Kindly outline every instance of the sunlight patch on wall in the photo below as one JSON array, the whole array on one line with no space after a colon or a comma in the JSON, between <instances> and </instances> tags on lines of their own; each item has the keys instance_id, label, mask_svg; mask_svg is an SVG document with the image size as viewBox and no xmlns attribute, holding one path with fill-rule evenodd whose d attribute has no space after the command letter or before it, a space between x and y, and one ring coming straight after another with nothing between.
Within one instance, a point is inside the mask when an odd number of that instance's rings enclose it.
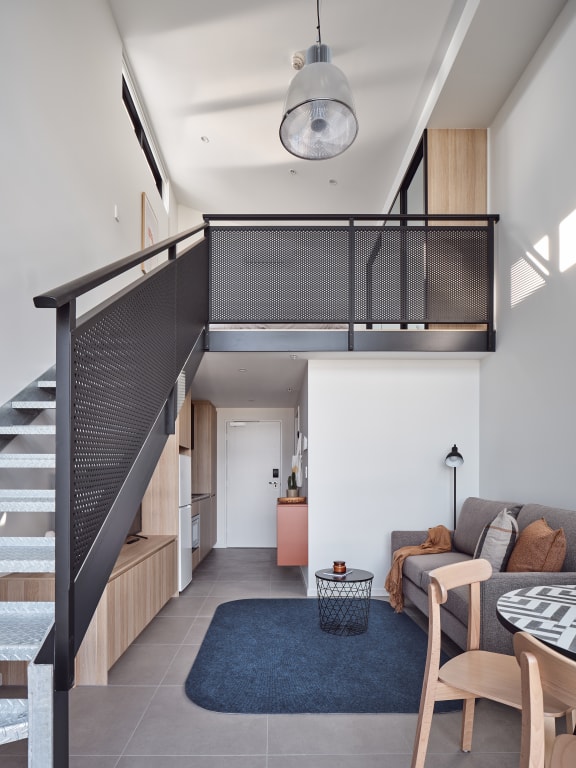
<instances>
[{"instance_id":1,"label":"sunlight patch on wall","mask_svg":"<svg viewBox=\"0 0 576 768\"><path fill-rule=\"evenodd\" d=\"M534 250L543 260L549 261L550 240L548 235L545 235L541 240L534 244Z\"/></svg>"},{"instance_id":2,"label":"sunlight patch on wall","mask_svg":"<svg viewBox=\"0 0 576 768\"><path fill-rule=\"evenodd\" d=\"M513 307L517 305L534 293L545 284L545 278L529 263L525 259L520 259L512 265L511 272L511 306Z\"/></svg>"},{"instance_id":3,"label":"sunlight patch on wall","mask_svg":"<svg viewBox=\"0 0 576 768\"><path fill-rule=\"evenodd\" d=\"M566 271L576 263L576 210L575 210L565 218L559 225L559 268L560 272Z\"/></svg>"}]
</instances>

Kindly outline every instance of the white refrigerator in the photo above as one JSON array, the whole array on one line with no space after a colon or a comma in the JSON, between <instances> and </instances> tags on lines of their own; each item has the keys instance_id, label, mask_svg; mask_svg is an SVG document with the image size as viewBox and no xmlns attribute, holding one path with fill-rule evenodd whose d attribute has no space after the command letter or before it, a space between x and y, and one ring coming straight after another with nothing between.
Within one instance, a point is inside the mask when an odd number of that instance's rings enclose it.
<instances>
[{"instance_id":1,"label":"white refrigerator","mask_svg":"<svg viewBox=\"0 0 576 768\"><path fill-rule=\"evenodd\" d=\"M192 528L191 505L191 457L181 453L179 457L179 541L178 556L179 591L183 590L192 581Z\"/></svg>"}]
</instances>

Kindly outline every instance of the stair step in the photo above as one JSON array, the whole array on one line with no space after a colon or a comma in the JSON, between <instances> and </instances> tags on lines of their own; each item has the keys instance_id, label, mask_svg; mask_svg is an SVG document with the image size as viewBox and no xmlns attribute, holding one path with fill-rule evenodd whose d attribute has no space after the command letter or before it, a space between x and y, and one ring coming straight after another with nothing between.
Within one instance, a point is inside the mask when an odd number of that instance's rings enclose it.
<instances>
[{"instance_id":1,"label":"stair step","mask_svg":"<svg viewBox=\"0 0 576 768\"><path fill-rule=\"evenodd\" d=\"M35 658L43 642L48 631L54 622L54 602L7 602L0 604L0 658L4 661L30 661Z\"/></svg>"},{"instance_id":2,"label":"stair step","mask_svg":"<svg viewBox=\"0 0 576 768\"><path fill-rule=\"evenodd\" d=\"M55 389L56 387L56 381L54 380L39 380L37 383L38 388L49 389Z\"/></svg>"},{"instance_id":3,"label":"stair step","mask_svg":"<svg viewBox=\"0 0 576 768\"><path fill-rule=\"evenodd\" d=\"M0 744L3 744L27 738L28 736L28 701L25 699L0 699Z\"/></svg>"},{"instance_id":4,"label":"stair step","mask_svg":"<svg viewBox=\"0 0 576 768\"><path fill-rule=\"evenodd\" d=\"M0 468L55 468L55 454L18 454L0 453Z\"/></svg>"},{"instance_id":5,"label":"stair step","mask_svg":"<svg viewBox=\"0 0 576 768\"><path fill-rule=\"evenodd\" d=\"M12 401L11 406L15 409L31 409L35 410L42 409L56 409L56 404L55 400L39 400L37 401Z\"/></svg>"},{"instance_id":6,"label":"stair step","mask_svg":"<svg viewBox=\"0 0 576 768\"><path fill-rule=\"evenodd\" d=\"M0 490L0 513L7 512L55 512L55 492L52 490L31 490L23 489L21 490Z\"/></svg>"},{"instance_id":7,"label":"stair step","mask_svg":"<svg viewBox=\"0 0 576 768\"><path fill-rule=\"evenodd\" d=\"M56 435L56 429L55 425L33 425L0 425L0 435L28 435L32 434L39 435Z\"/></svg>"},{"instance_id":8,"label":"stair step","mask_svg":"<svg viewBox=\"0 0 576 768\"><path fill-rule=\"evenodd\" d=\"M51 537L0 537L0 573L53 573L55 569L55 539Z\"/></svg>"}]
</instances>

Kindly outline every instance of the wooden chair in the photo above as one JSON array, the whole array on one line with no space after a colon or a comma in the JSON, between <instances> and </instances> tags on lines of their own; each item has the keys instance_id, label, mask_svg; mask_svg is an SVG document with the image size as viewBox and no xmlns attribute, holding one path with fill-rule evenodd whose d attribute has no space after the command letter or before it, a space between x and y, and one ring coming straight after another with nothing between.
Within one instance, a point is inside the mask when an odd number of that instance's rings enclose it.
<instances>
[{"instance_id":1,"label":"wooden chair","mask_svg":"<svg viewBox=\"0 0 576 768\"><path fill-rule=\"evenodd\" d=\"M461 749L466 752L471 751L475 704L476 698L486 698L520 710L522 706L522 697L520 668L514 656L479 650L480 632L480 582L490 578L493 569L487 560L476 559L437 568L430 573L431 581L428 591L429 601L429 622L427 658L412 760L412 768L423 768L425 761L435 701L445 700L463 700L463 708L461 734ZM461 586L469 586L469 608L467 650L440 666L441 638L440 607L447 600L449 590ZM563 717L572 707L544 691L544 713L546 717Z\"/></svg>"},{"instance_id":2,"label":"wooden chair","mask_svg":"<svg viewBox=\"0 0 576 768\"><path fill-rule=\"evenodd\" d=\"M567 734L555 736L554 721L544 717L543 695L547 692L569 703L576 709L576 662L547 647L537 639L524 632L520 632L514 635L514 651L520 663L522 683L522 732L520 768L574 768L576 764L576 736ZM571 712L567 717L567 730L573 731L574 719Z\"/></svg>"}]
</instances>

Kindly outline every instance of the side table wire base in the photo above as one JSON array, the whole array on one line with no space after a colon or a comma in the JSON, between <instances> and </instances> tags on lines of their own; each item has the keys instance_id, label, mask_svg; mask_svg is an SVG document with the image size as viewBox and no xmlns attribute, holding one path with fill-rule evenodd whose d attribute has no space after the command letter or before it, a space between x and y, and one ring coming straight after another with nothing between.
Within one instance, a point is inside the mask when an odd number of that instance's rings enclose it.
<instances>
[{"instance_id":1,"label":"side table wire base","mask_svg":"<svg viewBox=\"0 0 576 768\"><path fill-rule=\"evenodd\" d=\"M367 632L368 624L372 582L372 574L365 573L369 578L352 580L348 581L336 578L332 579L326 577L325 572L317 572L316 577L320 626L323 631L338 635L357 635Z\"/></svg>"}]
</instances>

